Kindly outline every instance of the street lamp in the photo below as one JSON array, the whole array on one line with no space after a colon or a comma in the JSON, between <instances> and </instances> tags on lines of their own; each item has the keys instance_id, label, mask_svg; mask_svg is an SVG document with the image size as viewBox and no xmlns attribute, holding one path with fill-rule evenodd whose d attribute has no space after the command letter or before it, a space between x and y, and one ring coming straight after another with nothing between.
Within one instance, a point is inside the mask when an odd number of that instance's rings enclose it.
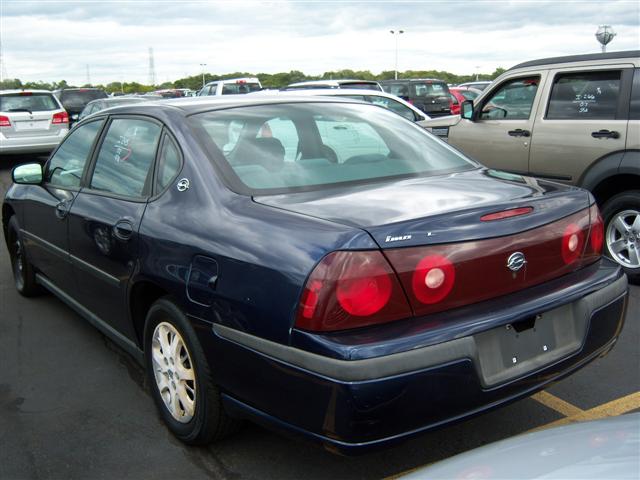
<instances>
[{"instance_id":1,"label":"street lamp","mask_svg":"<svg viewBox=\"0 0 640 480\"><path fill-rule=\"evenodd\" d=\"M398 39L399 35L403 34L405 30L390 30L390 32L395 38L395 80L399 79L398 78Z\"/></svg>"},{"instance_id":2,"label":"street lamp","mask_svg":"<svg viewBox=\"0 0 640 480\"><path fill-rule=\"evenodd\" d=\"M205 63L201 63L200 65L202 69L202 88L204 88L205 84L205 73L204 68L208 65Z\"/></svg>"},{"instance_id":3,"label":"street lamp","mask_svg":"<svg viewBox=\"0 0 640 480\"><path fill-rule=\"evenodd\" d=\"M606 45L612 41L616 34L613 29L610 25L600 25L597 30L595 35L602 47L602 53L606 53Z\"/></svg>"}]
</instances>

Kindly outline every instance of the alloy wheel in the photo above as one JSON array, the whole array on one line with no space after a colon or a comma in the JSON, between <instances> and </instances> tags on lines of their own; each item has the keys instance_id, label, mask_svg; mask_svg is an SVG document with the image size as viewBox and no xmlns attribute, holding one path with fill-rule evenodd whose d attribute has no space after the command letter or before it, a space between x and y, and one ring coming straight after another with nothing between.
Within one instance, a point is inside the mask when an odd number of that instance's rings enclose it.
<instances>
[{"instance_id":1,"label":"alloy wheel","mask_svg":"<svg viewBox=\"0 0 640 480\"><path fill-rule=\"evenodd\" d=\"M182 336L172 324L165 322L161 322L155 327L152 338L152 359L154 376L159 393L165 405L175 420L181 423L187 423L195 416L196 396L196 390L195 373L190 355Z\"/></svg>"},{"instance_id":2,"label":"alloy wheel","mask_svg":"<svg viewBox=\"0 0 640 480\"><path fill-rule=\"evenodd\" d=\"M640 211L634 210L624 210L614 215L608 225L606 235L606 245L611 256L615 261L624 266L632 269L640 267Z\"/></svg>"}]
</instances>

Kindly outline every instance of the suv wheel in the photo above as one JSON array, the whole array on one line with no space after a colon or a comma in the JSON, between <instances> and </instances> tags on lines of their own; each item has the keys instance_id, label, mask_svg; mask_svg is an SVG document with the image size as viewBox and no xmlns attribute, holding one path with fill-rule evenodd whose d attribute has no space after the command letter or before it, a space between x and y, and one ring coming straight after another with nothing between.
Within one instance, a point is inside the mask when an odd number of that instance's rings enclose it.
<instances>
[{"instance_id":1,"label":"suv wheel","mask_svg":"<svg viewBox=\"0 0 640 480\"><path fill-rule=\"evenodd\" d=\"M631 283L640 283L640 189L621 193L608 200L604 205L602 210L605 226L605 254L624 267Z\"/></svg>"}]
</instances>

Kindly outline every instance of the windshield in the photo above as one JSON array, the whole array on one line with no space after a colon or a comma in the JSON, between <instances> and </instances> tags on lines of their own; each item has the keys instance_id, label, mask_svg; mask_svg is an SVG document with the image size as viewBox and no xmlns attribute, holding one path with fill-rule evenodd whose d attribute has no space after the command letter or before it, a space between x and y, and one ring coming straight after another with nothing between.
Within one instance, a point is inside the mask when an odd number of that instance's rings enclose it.
<instances>
[{"instance_id":1,"label":"windshield","mask_svg":"<svg viewBox=\"0 0 640 480\"><path fill-rule=\"evenodd\" d=\"M0 95L0 111L4 112L21 111L35 112L56 110L61 109L50 93L42 93L20 92L20 93Z\"/></svg>"},{"instance_id":2,"label":"windshield","mask_svg":"<svg viewBox=\"0 0 640 480\"><path fill-rule=\"evenodd\" d=\"M316 190L339 184L379 181L392 178L441 174L475 168L475 164L454 150L396 114L376 106L344 103L311 103L299 103L242 107L192 115L190 122L234 191L250 194L272 194L303 190Z\"/></svg>"}]
</instances>

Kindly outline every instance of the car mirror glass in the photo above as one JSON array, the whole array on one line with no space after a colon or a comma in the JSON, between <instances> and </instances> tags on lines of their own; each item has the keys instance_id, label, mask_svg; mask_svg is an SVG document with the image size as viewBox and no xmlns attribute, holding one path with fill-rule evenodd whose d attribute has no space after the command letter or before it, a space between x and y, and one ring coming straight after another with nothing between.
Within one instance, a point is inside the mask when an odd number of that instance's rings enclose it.
<instances>
[{"instance_id":1,"label":"car mirror glass","mask_svg":"<svg viewBox=\"0 0 640 480\"><path fill-rule=\"evenodd\" d=\"M42 183L43 176L42 167L39 163L30 163L15 167L12 172L12 178L14 183L21 184L25 184L38 185Z\"/></svg>"},{"instance_id":2,"label":"car mirror glass","mask_svg":"<svg viewBox=\"0 0 640 480\"><path fill-rule=\"evenodd\" d=\"M461 105L461 117L467 119L472 120L473 114L473 102L469 100L465 100Z\"/></svg>"}]
</instances>

